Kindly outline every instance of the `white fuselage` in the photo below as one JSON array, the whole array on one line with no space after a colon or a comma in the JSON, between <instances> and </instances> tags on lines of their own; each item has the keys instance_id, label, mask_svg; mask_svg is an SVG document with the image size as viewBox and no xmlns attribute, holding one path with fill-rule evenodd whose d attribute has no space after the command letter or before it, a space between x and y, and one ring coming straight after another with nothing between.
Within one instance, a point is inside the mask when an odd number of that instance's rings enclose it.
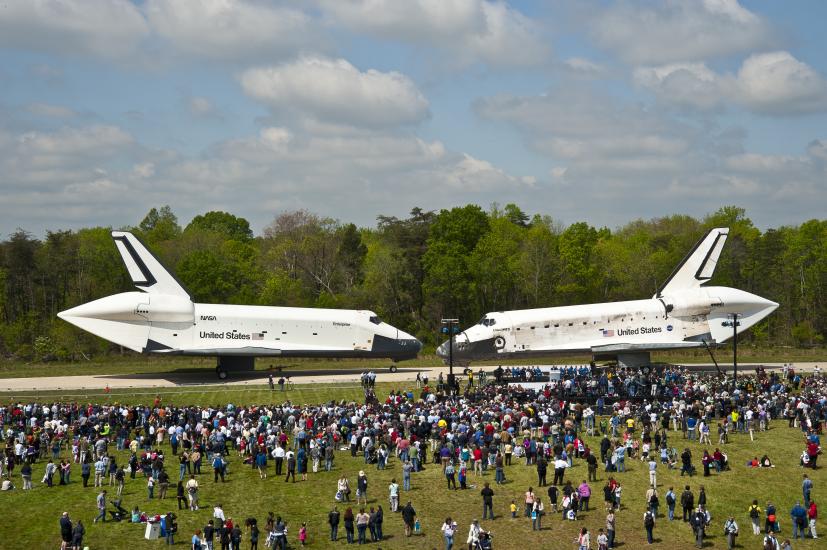
<instances>
[{"instance_id":1,"label":"white fuselage","mask_svg":"<svg viewBox=\"0 0 827 550\"><path fill-rule=\"evenodd\" d=\"M465 330L454 339L453 359L465 362L484 359L579 353L630 353L695 347L722 342L733 336L732 328L723 325L733 313L738 313L739 333L754 325L774 310L778 304L740 290L723 287L703 287L652 299L488 313L479 323ZM450 353L447 341L436 352L446 360Z\"/></svg>"},{"instance_id":2,"label":"white fuselage","mask_svg":"<svg viewBox=\"0 0 827 550\"><path fill-rule=\"evenodd\" d=\"M96 300L59 314L62 318L96 335L136 351L186 355L320 357L387 357L395 359L414 358L422 346L414 337L383 322L372 312L364 310L345 310L193 303L185 297L139 292L127 292Z\"/></svg>"}]
</instances>

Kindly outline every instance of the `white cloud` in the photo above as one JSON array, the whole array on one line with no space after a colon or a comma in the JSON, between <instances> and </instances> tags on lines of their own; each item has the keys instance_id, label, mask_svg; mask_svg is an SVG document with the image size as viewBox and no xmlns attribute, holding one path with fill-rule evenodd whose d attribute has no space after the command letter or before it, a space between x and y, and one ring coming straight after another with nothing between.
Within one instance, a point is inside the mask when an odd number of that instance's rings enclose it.
<instances>
[{"instance_id":1,"label":"white cloud","mask_svg":"<svg viewBox=\"0 0 827 550\"><path fill-rule=\"evenodd\" d=\"M809 161L804 157L795 157L783 155L770 155L751 153L742 153L744 154L730 156L725 159L726 166L735 171L745 173L753 173L762 174L771 172L776 173L789 173L798 169Z\"/></svg>"},{"instance_id":2,"label":"white cloud","mask_svg":"<svg viewBox=\"0 0 827 550\"><path fill-rule=\"evenodd\" d=\"M140 178L152 178L155 174L155 167L154 163L150 162L143 162L145 163L140 163L133 166L133 174Z\"/></svg>"},{"instance_id":3,"label":"white cloud","mask_svg":"<svg viewBox=\"0 0 827 550\"><path fill-rule=\"evenodd\" d=\"M530 188L533 180L515 177L490 163L472 156L447 150L442 143L388 131L341 128L338 133L329 127L321 136L277 126L261 129L259 135L219 143L201 155L167 164L154 178L154 187L167 190L174 197L162 199L167 202L180 204L187 195L196 194L199 198L193 213L198 213L204 204L223 204L225 209L242 213L260 227L267 223L277 211L294 208L307 208L322 214L369 224L377 214L405 215L415 204L431 209L477 200L486 205L502 193L518 192Z\"/></svg>"},{"instance_id":4,"label":"white cloud","mask_svg":"<svg viewBox=\"0 0 827 550\"><path fill-rule=\"evenodd\" d=\"M274 67L249 69L242 74L241 83L245 92L252 97L262 101L275 110L293 110L329 122L348 124L356 126L383 127L420 122L429 116L428 102L412 81L405 75L395 72L382 72L374 70L361 71L342 58L337 60L317 57L306 57L297 61Z\"/></svg>"},{"instance_id":5,"label":"white cloud","mask_svg":"<svg viewBox=\"0 0 827 550\"><path fill-rule=\"evenodd\" d=\"M248 0L148 0L145 9L148 19L156 33L171 44L180 52L197 56L221 59L256 59L271 58L275 55L290 55L303 48L317 46L319 41L310 17L300 10L293 7Z\"/></svg>"},{"instance_id":6,"label":"white cloud","mask_svg":"<svg viewBox=\"0 0 827 550\"><path fill-rule=\"evenodd\" d=\"M64 75L63 70L57 67L54 67L48 64L42 63L33 65L29 69L29 73L35 77L46 82L53 83L61 81Z\"/></svg>"},{"instance_id":7,"label":"white cloud","mask_svg":"<svg viewBox=\"0 0 827 550\"><path fill-rule=\"evenodd\" d=\"M677 63L654 67L638 67L634 72L634 80L637 85L654 92L661 102L706 110L718 108L727 98L731 96L734 89L734 79L730 77L723 77L711 70L703 63Z\"/></svg>"},{"instance_id":8,"label":"white cloud","mask_svg":"<svg viewBox=\"0 0 827 550\"><path fill-rule=\"evenodd\" d=\"M691 117L676 116L668 111L646 109L642 105L576 89L556 90L537 96L502 95L478 101L475 107L478 114L489 120L509 124L521 132L530 147L549 158L551 189L546 200L553 201L555 212L566 212L569 220L589 219L601 223L623 223L636 216L650 217L658 213L683 212L699 216L717 209L723 204L735 204L745 207L753 218L773 226L819 216L827 191L827 148L820 139L812 141L803 155L766 155L744 152L745 132L736 128L719 130L701 120L693 124ZM696 74L698 79L709 78L704 67L690 66L678 69ZM651 71L647 76L655 78L670 71Z\"/></svg>"},{"instance_id":9,"label":"white cloud","mask_svg":"<svg viewBox=\"0 0 827 550\"><path fill-rule=\"evenodd\" d=\"M73 110L64 106L45 103L32 103L26 106L26 110L34 115L49 118L67 119L77 116L77 113Z\"/></svg>"},{"instance_id":10,"label":"white cloud","mask_svg":"<svg viewBox=\"0 0 827 550\"><path fill-rule=\"evenodd\" d=\"M10 221L3 229L18 227L33 229L64 227L68 224L89 226L107 215L117 215L130 201L123 200L131 180L120 172L119 166L132 155L139 155L138 146L129 134L115 126L90 126L78 128L65 127L51 132L27 132L16 134L0 130L0 171L3 175L3 199L0 203L0 217ZM122 226L124 221L109 218L104 222Z\"/></svg>"},{"instance_id":11,"label":"white cloud","mask_svg":"<svg viewBox=\"0 0 827 550\"><path fill-rule=\"evenodd\" d=\"M797 60L788 52L781 51L769 53L753 55L746 59L738 73L738 83L740 99L753 110L776 114L809 112L827 109L827 81L806 64Z\"/></svg>"},{"instance_id":12,"label":"white cloud","mask_svg":"<svg viewBox=\"0 0 827 550\"><path fill-rule=\"evenodd\" d=\"M268 125L256 135L219 142L196 155L184 155L176 151L147 149L117 127L64 128L56 131L16 134L0 128L0 173L4 173L4 189L0 212L4 227L35 229L133 223L152 206L170 203L182 220L211 208L221 208L249 218L256 228L265 226L280 209L304 208L357 223L372 224L377 214L404 215L416 204L429 210L474 201L486 205L505 193L511 195L540 187L532 176L515 177L487 160L445 148L442 142L424 140L404 131L301 123L294 128ZM122 200L128 188L130 201Z\"/></svg>"},{"instance_id":13,"label":"white cloud","mask_svg":"<svg viewBox=\"0 0 827 550\"><path fill-rule=\"evenodd\" d=\"M73 128L67 127L51 133L39 132L27 132L18 137L17 142L18 151L41 159L51 156L89 155L97 158L104 157L115 151L133 143L132 137L120 128L114 126L98 125L84 128Z\"/></svg>"},{"instance_id":14,"label":"white cloud","mask_svg":"<svg viewBox=\"0 0 827 550\"><path fill-rule=\"evenodd\" d=\"M732 178L737 179L745 189L761 189L777 208L783 208L798 203L803 209L812 208L806 203L813 202L821 204L827 191L827 172L824 165L823 151L819 151L820 141L813 141L803 155L797 156L748 153L731 156L725 159L725 164L732 172Z\"/></svg>"},{"instance_id":15,"label":"white cloud","mask_svg":"<svg viewBox=\"0 0 827 550\"><path fill-rule=\"evenodd\" d=\"M270 127L264 129L261 131L260 142L273 151L282 153L286 151L289 144L292 139L292 134L287 128L280 128Z\"/></svg>"},{"instance_id":16,"label":"white cloud","mask_svg":"<svg viewBox=\"0 0 827 550\"><path fill-rule=\"evenodd\" d=\"M518 185L534 185L532 178L518 180L486 161L464 154L459 161L453 164L448 171L443 174L441 178L446 184L460 191L473 192L501 189L506 192Z\"/></svg>"},{"instance_id":17,"label":"white cloud","mask_svg":"<svg viewBox=\"0 0 827 550\"><path fill-rule=\"evenodd\" d=\"M754 55L747 58L736 75L715 73L702 63L682 63L653 67L639 67L634 71L635 84L653 91L662 102L704 109L716 108L727 102L735 103L755 112L781 115L821 111L827 109L827 81L808 65L796 59L788 52L781 51Z\"/></svg>"},{"instance_id":18,"label":"white cloud","mask_svg":"<svg viewBox=\"0 0 827 550\"><path fill-rule=\"evenodd\" d=\"M195 96L188 98L187 105L190 112L193 116L200 117L208 117L216 115L216 109L212 102L207 98L199 96Z\"/></svg>"},{"instance_id":19,"label":"white cloud","mask_svg":"<svg viewBox=\"0 0 827 550\"><path fill-rule=\"evenodd\" d=\"M92 126L84 128L64 128L51 132L27 132L16 135L8 135L0 156L0 173L4 174L5 194L14 194L10 191L16 187L46 189L99 178L101 167L115 160L134 143L131 136L119 128L110 126Z\"/></svg>"},{"instance_id":20,"label":"white cloud","mask_svg":"<svg viewBox=\"0 0 827 550\"><path fill-rule=\"evenodd\" d=\"M807 151L811 158L816 159L820 162L827 162L827 142L820 140L813 140L808 146Z\"/></svg>"},{"instance_id":21,"label":"white cloud","mask_svg":"<svg viewBox=\"0 0 827 550\"><path fill-rule=\"evenodd\" d=\"M775 39L769 25L766 21L740 5L737 0L670 0L655 3L632 0L624 0L608 8L597 9L591 27L593 38L609 52L632 64L641 65L655 65L702 60L771 46Z\"/></svg>"},{"instance_id":22,"label":"white cloud","mask_svg":"<svg viewBox=\"0 0 827 550\"><path fill-rule=\"evenodd\" d=\"M650 111L639 105L620 102L579 89L569 90L554 90L547 94L526 97L503 95L478 101L475 107L478 114L487 119L508 123L522 132L530 147L557 164L551 171L552 181L575 186L580 191L561 200L569 202L576 196L616 201L617 207L623 209L625 197L649 195L655 182L689 170L700 154L693 146L697 129ZM571 208L582 208L571 203Z\"/></svg>"},{"instance_id":23,"label":"white cloud","mask_svg":"<svg viewBox=\"0 0 827 550\"><path fill-rule=\"evenodd\" d=\"M595 75L602 74L606 69L601 65L585 58L579 57L572 57L564 60L564 65L571 70L580 73Z\"/></svg>"},{"instance_id":24,"label":"white cloud","mask_svg":"<svg viewBox=\"0 0 827 550\"><path fill-rule=\"evenodd\" d=\"M640 134L628 136L591 136L587 139L562 137L554 137L548 140L541 140L537 142L541 148L547 148L556 158L567 159L580 159L610 157L648 156L652 155L656 156L673 157L683 153L689 148L686 140L673 137Z\"/></svg>"},{"instance_id":25,"label":"white cloud","mask_svg":"<svg viewBox=\"0 0 827 550\"><path fill-rule=\"evenodd\" d=\"M355 31L367 33L389 40L405 42L420 46L444 49L458 63L465 64L480 62L494 66L531 66L540 64L547 60L550 53L550 43L543 36L539 27L535 22L504 2L492 2L485 0L408 0L400 2L393 0L319 0L325 12L334 23Z\"/></svg>"},{"instance_id":26,"label":"white cloud","mask_svg":"<svg viewBox=\"0 0 827 550\"><path fill-rule=\"evenodd\" d=\"M145 19L137 7L127 0L5 0L0 7L0 45L59 53L86 54L106 58L118 58L133 52L139 43L149 35L149 29Z\"/></svg>"}]
</instances>

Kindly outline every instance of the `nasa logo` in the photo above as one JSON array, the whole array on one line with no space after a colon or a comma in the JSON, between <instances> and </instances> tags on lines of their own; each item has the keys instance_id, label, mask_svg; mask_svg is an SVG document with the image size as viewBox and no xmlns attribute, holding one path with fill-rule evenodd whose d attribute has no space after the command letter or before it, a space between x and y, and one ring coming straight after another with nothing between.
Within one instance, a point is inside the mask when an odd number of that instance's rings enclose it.
<instances>
[{"instance_id":1,"label":"nasa logo","mask_svg":"<svg viewBox=\"0 0 827 550\"><path fill-rule=\"evenodd\" d=\"M667 325L666 327L667 331L671 331L673 330L673 326L671 325Z\"/></svg>"},{"instance_id":2,"label":"nasa logo","mask_svg":"<svg viewBox=\"0 0 827 550\"><path fill-rule=\"evenodd\" d=\"M216 316L208 315L201 315L200 318L201 320L210 321L214 321L216 320Z\"/></svg>"}]
</instances>

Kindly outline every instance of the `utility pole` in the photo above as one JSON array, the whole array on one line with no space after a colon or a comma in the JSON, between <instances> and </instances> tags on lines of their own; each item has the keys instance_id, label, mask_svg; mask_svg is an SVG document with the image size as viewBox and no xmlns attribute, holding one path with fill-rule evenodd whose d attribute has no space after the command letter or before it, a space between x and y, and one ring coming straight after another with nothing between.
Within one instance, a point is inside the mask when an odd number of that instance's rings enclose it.
<instances>
[{"instance_id":1,"label":"utility pole","mask_svg":"<svg viewBox=\"0 0 827 550\"><path fill-rule=\"evenodd\" d=\"M459 319L441 319L442 326L441 333L449 335L449 366L448 385L450 390L450 394L453 395L455 390L458 386L453 371L453 357L454 337L459 331Z\"/></svg>"},{"instance_id":2,"label":"utility pole","mask_svg":"<svg viewBox=\"0 0 827 550\"><path fill-rule=\"evenodd\" d=\"M737 387L737 334L738 336L737 328L740 324L738 321L738 313L733 313L728 316L731 320L722 322L722 326L732 326L733 330L733 368L734 366L733 388Z\"/></svg>"}]
</instances>

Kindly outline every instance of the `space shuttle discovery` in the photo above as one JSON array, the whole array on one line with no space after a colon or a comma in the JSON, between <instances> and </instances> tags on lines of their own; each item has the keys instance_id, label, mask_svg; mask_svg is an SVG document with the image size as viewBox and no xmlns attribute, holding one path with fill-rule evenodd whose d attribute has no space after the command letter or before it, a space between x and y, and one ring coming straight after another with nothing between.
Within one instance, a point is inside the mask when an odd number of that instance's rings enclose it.
<instances>
[{"instance_id":1,"label":"space shuttle discovery","mask_svg":"<svg viewBox=\"0 0 827 550\"><path fill-rule=\"evenodd\" d=\"M714 228L698 242L651 299L572 306L519 310L488 313L476 324L456 336L453 341L453 360L463 364L478 360L512 359L558 355L591 354L594 360L616 360L619 365L633 367L649 365L650 352L709 346L724 342L733 336L732 319L737 314L736 332L741 333L762 320L778 307L777 303L738 289L703 285L711 279L729 232L728 228ZM451 352L449 339L437 349L437 355L447 360Z\"/></svg>"},{"instance_id":2,"label":"space shuttle discovery","mask_svg":"<svg viewBox=\"0 0 827 550\"><path fill-rule=\"evenodd\" d=\"M108 296L59 313L60 318L104 339L141 353L218 357L217 374L223 380L230 371L253 370L255 357L314 358L387 358L397 361L415 358L422 346L416 338L384 322L372 311L193 303L186 289L134 235L128 232L113 231L112 236L134 285L140 290Z\"/></svg>"}]
</instances>

